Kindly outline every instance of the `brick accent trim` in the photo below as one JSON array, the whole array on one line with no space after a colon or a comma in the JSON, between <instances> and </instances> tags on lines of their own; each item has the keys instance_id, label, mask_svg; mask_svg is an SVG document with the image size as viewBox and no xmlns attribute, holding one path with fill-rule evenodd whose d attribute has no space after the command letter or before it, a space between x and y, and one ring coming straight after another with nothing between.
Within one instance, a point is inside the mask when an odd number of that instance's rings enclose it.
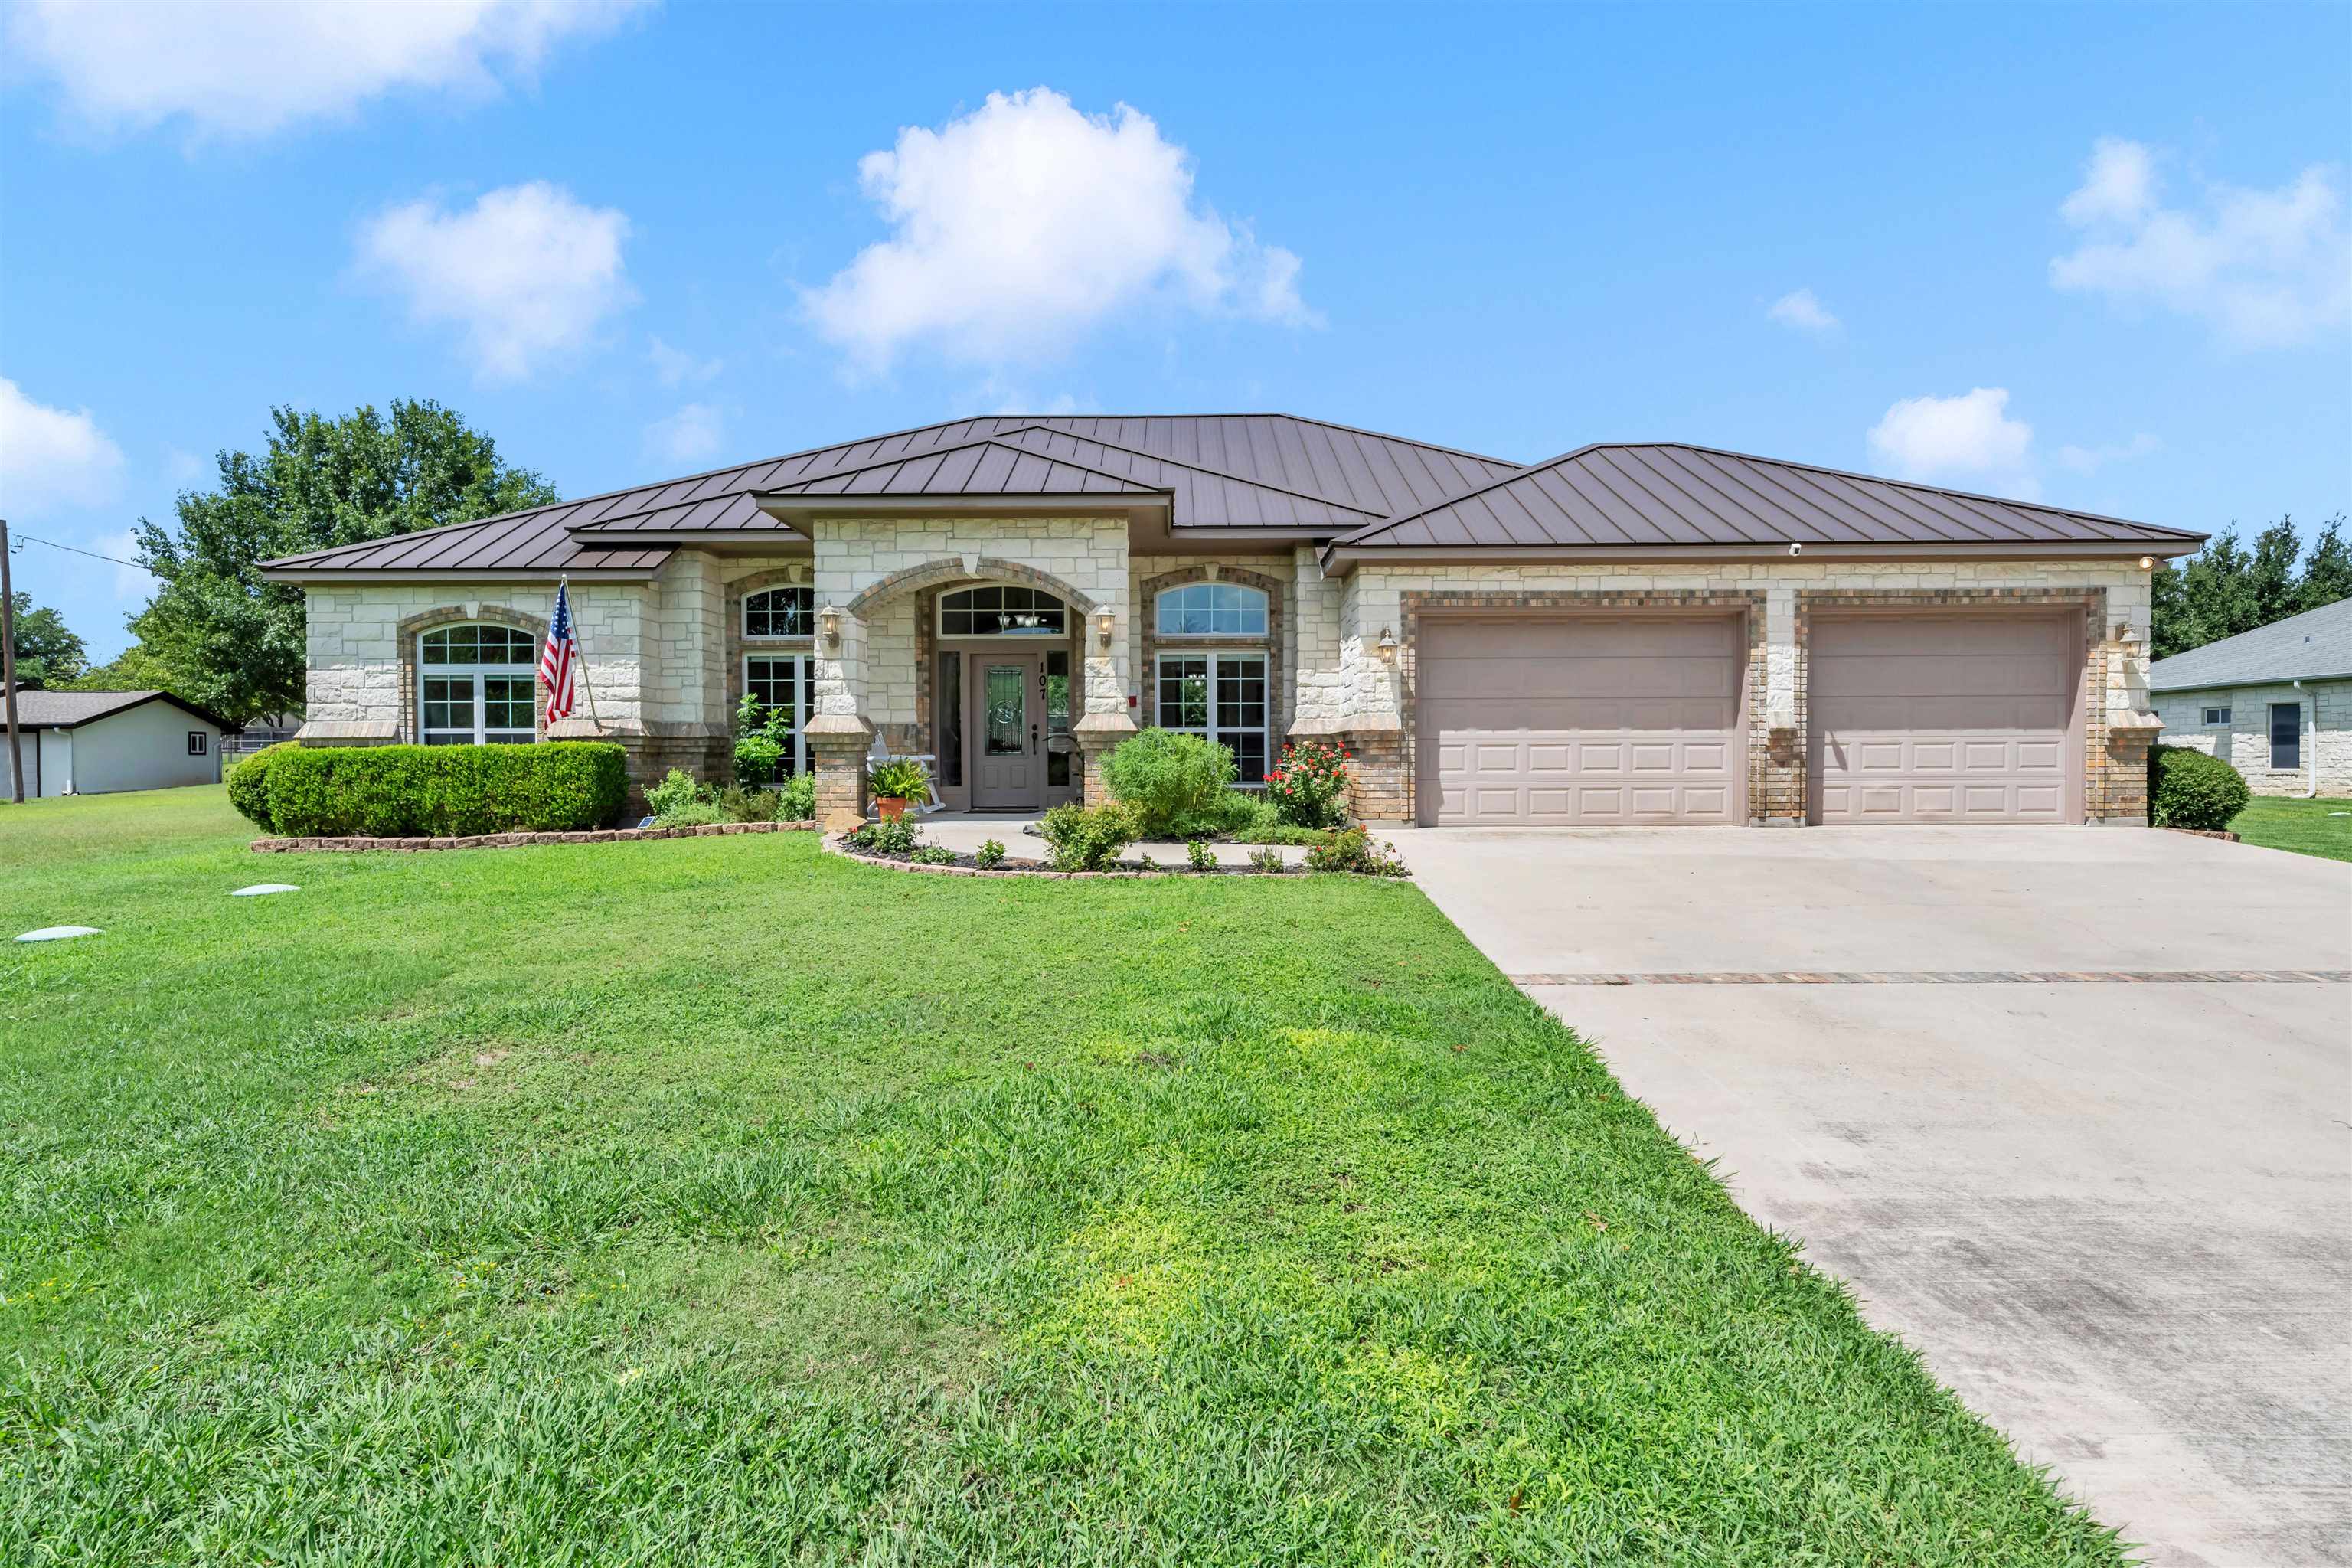
<instances>
[{"instance_id":1,"label":"brick accent trim","mask_svg":"<svg viewBox=\"0 0 2352 1568\"><path fill-rule=\"evenodd\" d=\"M1810 719L1811 632L1814 616L1822 612L1935 610L2076 610L2083 617L2084 671L2077 693L2083 729L2082 811L2085 821L2145 817L2145 731L2117 731L2118 750L2111 756L2106 704L2110 647L2107 638L2107 590L2104 587L2073 589L2022 587L1939 589L1800 589L1795 595L1795 757L1785 797L1775 802L1774 815L1800 823L1811 821L1808 793L1811 743Z\"/></svg>"},{"instance_id":2,"label":"brick accent trim","mask_svg":"<svg viewBox=\"0 0 2352 1568\"><path fill-rule=\"evenodd\" d=\"M1424 616L1509 614L1518 612L1730 614L1743 616L1747 653L1742 703L1746 731L1745 809L1751 823L1762 819L1786 790L1771 762L1773 752L1766 700L1767 658L1766 595L1761 589L1646 590L1560 590L1512 593L1468 590L1407 590L1400 595L1401 630L1398 654L1402 731L1401 819L1417 822L1420 803L1417 674L1421 624ZM1367 794L1378 800L1384 780L1373 781Z\"/></svg>"},{"instance_id":3,"label":"brick accent trim","mask_svg":"<svg viewBox=\"0 0 2352 1568\"><path fill-rule=\"evenodd\" d=\"M421 742L421 718L418 710L421 672L417 658L417 637L443 626L464 624L489 624L529 633L536 647L544 645L548 623L542 618L508 606L483 604L474 612L460 605L438 606L400 619L396 627L396 660L401 680L399 741L409 743ZM534 677L534 727L540 739L545 740L546 687Z\"/></svg>"},{"instance_id":4,"label":"brick accent trim","mask_svg":"<svg viewBox=\"0 0 2352 1568\"><path fill-rule=\"evenodd\" d=\"M969 570L961 556L950 556L900 569L880 579L856 595L844 608L851 615L862 616L866 611L908 592L964 581L1002 581L1044 588L1064 601L1075 612L1089 615L1098 606L1094 599L1059 577L1031 566L990 556L975 556Z\"/></svg>"},{"instance_id":5,"label":"brick accent trim","mask_svg":"<svg viewBox=\"0 0 2352 1568\"><path fill-rule=\"evenodd\" d=\"M1142 580L1137 586L1137 603L1132 612L1138 617L1139 661L1136 682L1144 695L1139 719L1156 723L1156 658L1161 651L1222 651L1265 654L1267 663L1267 763L1270 768L1286 733L1294 702L1284 658L1285 583L1248 569L1219 563L1202 563L1171 570ZM1234 582L1267 595L1267 630L1265 636L1202 634L1160 638L1157 633L1157 595L1168 589L1205 581Z\"/></svg>"}]
</instances>

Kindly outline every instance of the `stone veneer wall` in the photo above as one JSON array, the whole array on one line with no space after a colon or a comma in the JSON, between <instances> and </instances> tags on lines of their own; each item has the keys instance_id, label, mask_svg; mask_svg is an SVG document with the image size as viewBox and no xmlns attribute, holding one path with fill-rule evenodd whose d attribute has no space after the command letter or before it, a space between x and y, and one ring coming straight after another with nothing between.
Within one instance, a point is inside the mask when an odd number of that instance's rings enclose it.
<instances>
[{"instance_id":1,"label":"stone veneer wall","mask_svg":"<svg viewBox=\"0 0 2352 1568\"><path fill-rule=\"evenodd\" d=\"M1760 607L1760 645L1751 623L1749 809L1752 819L1803 821L1805 751L1802 623L1827 605L2080 605L2085 616L2085 812L2094 819L2143 821L2146 731L2132 722L2146 708L2148 575L2131 562L1835 563L1790 561L1708 563L1671 570L1651 564L1395 566L1363 564L1340 583L1337 629L1344 704L1327 722L1359 752L1360 789L1374 802L1402 798L1398 817L1413 816L1411 688L1418 644L1406 617L1438 600L1506 607L1537 605L1571 595L1598 608L1656 595L1692 606L1715 599ZM1380 663L1375 646L1383 628L1393 632L1401 645L1393 666ZM1307 686L1302 674L1299 731L1306 721ZM2116 622L2130 635L2121 642L2110 636ZM1377 739L1385 734L1400 737L1393 749Z\"/></svg>"},{"instance_id":2,"label":"stone veneer wall","mask_svg":"<svg viewBox=\"0 0 2352 1568\"><path fill-rule=\"evenodd\" d=\"M2254 795L2301 797L2315 778L2319 796L2352 797L2352 679L2306 681L2301 689L2284 682L2163 693L2156 699L2156 711L2164 722L2161 743L2190 748L2225 758L2244 776ZM2271 703L2299 703L2304 764L2291 770L2270 767L2269 710ZM2230 725L2208 729L2202 722L2202 710L2210 705L2230 707Z\"/></svg>"}]
</instances>

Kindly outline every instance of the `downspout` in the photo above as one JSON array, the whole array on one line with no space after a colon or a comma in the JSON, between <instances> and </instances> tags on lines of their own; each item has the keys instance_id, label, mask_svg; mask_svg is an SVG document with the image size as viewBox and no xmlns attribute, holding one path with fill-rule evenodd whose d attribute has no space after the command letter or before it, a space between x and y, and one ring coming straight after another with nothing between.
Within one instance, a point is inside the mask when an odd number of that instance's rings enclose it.
<instances>
[{"instance_id":1,"label":"downspout","mask_svg":"<svg viewBox=\"0 0 2352 1568\"><path fill-rule=\"evenodd\" d=\"M2304 750L2306 764L2307 784L2302 798L2309 799L2316 797L2316 754L2318 737L2315 721L2316 692L2306 693L2299 678L2291 683L2298 692L2299 721L2302 712L2307 710L2311 715L2311 722L2305 732Z\"/></svg>"}]
</instances>

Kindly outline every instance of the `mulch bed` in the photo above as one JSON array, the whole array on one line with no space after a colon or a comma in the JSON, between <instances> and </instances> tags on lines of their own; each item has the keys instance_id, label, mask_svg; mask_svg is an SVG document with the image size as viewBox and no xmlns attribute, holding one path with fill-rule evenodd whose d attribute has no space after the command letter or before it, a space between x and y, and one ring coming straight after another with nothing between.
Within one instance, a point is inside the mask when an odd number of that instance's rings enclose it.
<instances>
[{"instance_id":1,"label":"mulch bed","mask_svg":"<svg viewBox=\"0 0 2352 1568\"><path fill-rule=\"evenodd\" d=\"M1054 870L1046 862L1009 858L992 868L981 868L972 854L959 853L952 863L929 863L870 853L847 845L839 835L828 835L823 843L828 851L871 865L895 870L978 877L1024 877L1060 879L1139 879L1159 877L1182 877L1303 875L1303 868L1287 867L1280 873L1263 871L1255 867L1221 865L1211 870L1195 870L1188 865L1162 865L1130 860L1117 862L1115 870L1069 872Z\"/></svg>"},{"instance_id":2,"label":"mulch bed","mask_svg":"<svg viewBox=\"0 0 2352 1568\"><path fill-rule=\"evenodd\" d=\"M820 825L814 820L734 823L665 828L623 828L572 832L522 832L446 837L266 837L254 841L249 847L257 853L385 851L414 851L606 843L764 833L817 831Z\"/></svg>"}]
</instances>

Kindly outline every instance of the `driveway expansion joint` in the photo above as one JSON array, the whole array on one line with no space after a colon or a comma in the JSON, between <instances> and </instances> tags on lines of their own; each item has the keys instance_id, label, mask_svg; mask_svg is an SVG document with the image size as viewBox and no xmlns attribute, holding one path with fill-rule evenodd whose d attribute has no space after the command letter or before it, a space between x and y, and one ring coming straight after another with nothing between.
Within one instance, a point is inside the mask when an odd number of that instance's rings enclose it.
<instances>
[{"instance_id":1,"label":"driveway expansion joint","mask_svg":"<svg viewBox=\"0 0 2352 1568\"><path fill-rule=\"evenodd\" d=\"M2352 984L2352 969L2298 969L2291 970L1877 971L1868 972L1822 972L1818 971L1640 973L1585 972L1514 973L1507 977L1518 986L1632 985L1936 984Z\"/></svg>"}]
</instances>

